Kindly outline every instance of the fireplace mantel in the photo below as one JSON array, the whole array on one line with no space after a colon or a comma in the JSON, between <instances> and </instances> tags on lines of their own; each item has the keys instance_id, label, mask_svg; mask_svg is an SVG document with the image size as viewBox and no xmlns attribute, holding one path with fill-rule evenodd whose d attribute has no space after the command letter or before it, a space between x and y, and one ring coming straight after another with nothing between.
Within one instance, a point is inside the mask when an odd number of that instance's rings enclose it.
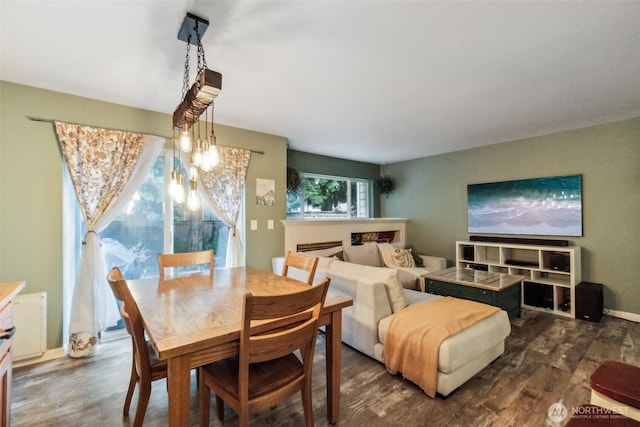
<instances>
[{"instance_id":1,"label":"fireplace mantel","mask_svg":"<svg viewBox=\"0 0 640 427\"><path fill-rule=\"evenodd\" d=\"M392 242L405 243L405 230L408 219L404 218L371 218L369 219L310 219L282 220L285 227L285 253L288 251L296 251L299 244L308 244L326 242L341 241L343 246L347 246L351 245L351 233L369 233L395 231Z\"/></svg>"}]
</instances>

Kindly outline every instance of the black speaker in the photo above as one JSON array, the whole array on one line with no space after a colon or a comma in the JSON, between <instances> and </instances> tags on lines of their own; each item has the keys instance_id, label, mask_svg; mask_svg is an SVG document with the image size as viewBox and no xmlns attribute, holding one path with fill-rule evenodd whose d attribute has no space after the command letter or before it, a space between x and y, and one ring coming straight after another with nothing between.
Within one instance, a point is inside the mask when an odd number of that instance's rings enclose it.
<instances>
[{"instance_id":1,"label":"black speaker","mask_svg":"<svg viewBox=\"0 0 640 427\"><path fill-rule=\"evenodd\" d=\"M598 322L601 320L603 313L603 285L601 284L588 282L580 282L575 289L575 316L577 318L594 322Z\"/></svg>"}]
</instances>

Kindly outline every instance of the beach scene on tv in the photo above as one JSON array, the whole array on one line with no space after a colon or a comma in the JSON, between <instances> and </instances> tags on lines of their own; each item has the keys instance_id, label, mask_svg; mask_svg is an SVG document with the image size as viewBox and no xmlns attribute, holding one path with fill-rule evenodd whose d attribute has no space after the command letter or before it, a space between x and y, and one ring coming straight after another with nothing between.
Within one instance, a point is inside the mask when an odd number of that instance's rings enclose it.
<instances>
[{"instance_id":1,"label":"beach scene on tv","mask_svg":"<svg viewBox=\"0 0 640 427\"><path fill-rule=\"evenodd\" d=\"M571 175L477 184L467 185L468 199L468 232L475 233L515 234L561 236L582 236L582 175Z\"/></svg>"}]
</instances>

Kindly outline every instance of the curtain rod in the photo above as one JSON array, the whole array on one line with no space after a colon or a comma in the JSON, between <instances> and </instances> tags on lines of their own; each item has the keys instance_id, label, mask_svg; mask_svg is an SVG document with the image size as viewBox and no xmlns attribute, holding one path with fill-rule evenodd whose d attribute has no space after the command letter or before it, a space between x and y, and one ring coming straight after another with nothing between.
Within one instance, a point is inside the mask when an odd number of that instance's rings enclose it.
<instances>
[{"instance_id":1,"label":"curtain rod","mask_svg":"<svg viewBox=\"0 0 640 427\"><path fill-rule=\"evenodd\" d=\"M62 120L45 119L36 117L26 116L29 119L33 121L48 123L54 124L55 122L68 123ZM168 136L139 132L144 134L166 139L173 139L173 136ZM128 132L132 132L128 130L117 129L111 128L106 128L102 127L102 129L106 129L114 131ZM250 150L251 153L260 154L265 154L265 152L261 150ZM95 127L91 125L87 125L79 123L74 123L74 124L82 126ZM232 148L234 147L229 147Z\"/></svg>"}]
</instances>

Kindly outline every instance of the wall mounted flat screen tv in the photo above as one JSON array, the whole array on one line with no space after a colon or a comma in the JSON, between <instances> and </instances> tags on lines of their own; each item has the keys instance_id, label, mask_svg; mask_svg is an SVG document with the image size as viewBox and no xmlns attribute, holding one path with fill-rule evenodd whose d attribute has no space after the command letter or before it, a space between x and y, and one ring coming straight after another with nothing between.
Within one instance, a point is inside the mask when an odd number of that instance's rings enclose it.
<instances>
[{"instance_id":1,"label":"wall mounted flat screen tv","mask_svg":"<svg viewBox=\"0 0 640 427\"><path fill-rule=\"evenodd\" d=\"M582 236L582 175L570 175L488 183L472 184L467 186L468 200L468 233L515 234L559 236Z\"/></svg>"}]
</instances>

